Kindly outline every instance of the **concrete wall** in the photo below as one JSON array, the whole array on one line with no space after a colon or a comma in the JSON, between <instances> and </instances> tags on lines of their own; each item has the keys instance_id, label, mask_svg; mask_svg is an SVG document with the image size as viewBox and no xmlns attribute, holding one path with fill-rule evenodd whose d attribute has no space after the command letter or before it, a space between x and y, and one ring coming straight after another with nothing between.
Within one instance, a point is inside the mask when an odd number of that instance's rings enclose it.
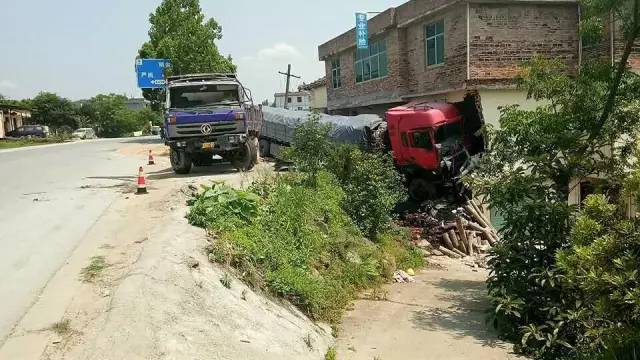
<instances>
[{"instance_id":1,"label":"concrete wall","mask_svg":"<svg viewBox=\"0 0 640 360\"><path fill-rule=\"evenodd\" d=\"M525 110L534 110L539 106L544 104L543 102L539 102L531 99L527 99L526 91L515 89L482 89L478 91L481 98L485 123L493 126L499 128L500 108L512 105L518 105Z\"/></svg>"},{"instance_id":2,"label":"concrete wall","mask_svg":"<svg viewBox=\"0 0 640 360\"><path fill-rule=\"evenodd\" d=\"M293 100L289 103L287 103L289 110L298 110L299 108L303 108L300 110L309 110L310 102L310 95L307 93L303 94L297 93L292 93L288 96ZM285 98L284 94L275 94L275 104L277 108L285 108ZM298 98L301 98L301 102L297 102Z\"/></svg>"},{"instance_id":3,"label":"concrete wall","mask_svg":"<svg viewBox=\"0 0 640 360\"><path fill-rule=\"evenodd\" d=\"M327 87L323 86L324 87L320 87L312 88L310 94L310 100L309 107L312 109L317 109L323 111L327 109Z\"/></svg>"}]
</instances>

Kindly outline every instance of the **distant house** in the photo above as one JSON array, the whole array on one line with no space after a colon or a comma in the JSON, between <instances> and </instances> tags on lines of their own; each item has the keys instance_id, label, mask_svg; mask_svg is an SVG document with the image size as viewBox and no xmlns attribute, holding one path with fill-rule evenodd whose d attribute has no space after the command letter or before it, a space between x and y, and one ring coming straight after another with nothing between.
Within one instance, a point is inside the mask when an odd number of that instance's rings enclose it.
<instances>
[{"instance_id":1,"label":"distant house","mask_svg":"<svg viewBox=\"0 0 640 360\"><path fill-rule=\"evenodd\" d=\"M275 98L275 108L287 108L291 110L295 110L306 111L310 110L310 93L305 91L300 91L298 92L291 92L288 94L288 98L285 99L286 95L285 93L278 93L274 94Z\"/></svg>"},{"instance_id":2,"label":"distant house","mask_svg":"<svg viewBox=\"0 0 640 360\"><path fill-rule=\"evenodd\" d=\"M129 110L133 110L135 111L142 110L146 108L149 102L143 98L131 98L126 100L126 105Z\"/></svg>"},{"instance_id":3,"label":"distant house","mask_svg":"<svg viewBox=\"0 0 640 360\"><path fill-rule=\"evenodd\" d=\"M31 116L31 111L25 108L14 106L4 105L0 105L0 138L3 138L7 136L6 134L25 124L29 123Z\"/></svg>"},{"instance_id":4,"label":"distant house","mask_svg":"<svg viewBox=\"0 0 640 360\"><path fill-rule=\"evenodd\" d=\"M325 113L327 112L327 81L325 76L309 84L302 85L299 87L299 91L305 91L309 92L310 96L309 105L310 110Z\"/></svg>"}]
</instances>

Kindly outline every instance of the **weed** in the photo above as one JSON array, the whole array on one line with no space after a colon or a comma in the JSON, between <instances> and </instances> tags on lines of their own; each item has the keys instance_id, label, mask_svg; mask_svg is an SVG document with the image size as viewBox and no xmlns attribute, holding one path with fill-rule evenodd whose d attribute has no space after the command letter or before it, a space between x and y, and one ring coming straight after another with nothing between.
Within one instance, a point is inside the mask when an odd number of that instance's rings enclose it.
<instances>
[{"instance_id":1,"label":"weed","mask_svg":"<svg viewBox=\"0 0 640 360\"><path fill-rule=\"evenodd\" d=\"M221 284L226 288L229 289L231 288L232 279L228 273L225 273L220 279Z\"/></svg>"},{"instance_id":2,"label":"weed","mask_svg":"<svg viewBox=\"0 0 640 360\"><path fill-rule=\"evenodd\" d=\"M50 330L55 332L57 335L62 336L69 334L72 330L71 326L70 321L69 319L64 319L51 325Z\"/></svg>"},{"instance_id":3,"label":"weed","mask_svg":"<svg viewBox=\"0 0 640 360\"><path fill-rule=\"evenodd\" d=\"M241 294L241 298L243 301L247 301L247 289L243 289Z\"/></svg>"},{"instance_id":4,"label":"weed","mask_svg":"<svg viewBox=\"0 0 640 360\"><path fill-rule=\"evenodd\" d=\"M332 348L329 348L325 355L324 359L327 360L337 360L337 355L335 347L330 347Z\"/></svg>"},{"instance_id":5,"label":"weed","mask_svg":"<svg viewBox=\"0 0 640 360\"><path fill-rule=\"evenodd\" d=\"M104 269L110 266L106 261L104 256L95 256L91 258L89 265L82 269L81 273L81 277L84 282L92 282L96 280L100 275Z\"/></svg>"}]
</instances>

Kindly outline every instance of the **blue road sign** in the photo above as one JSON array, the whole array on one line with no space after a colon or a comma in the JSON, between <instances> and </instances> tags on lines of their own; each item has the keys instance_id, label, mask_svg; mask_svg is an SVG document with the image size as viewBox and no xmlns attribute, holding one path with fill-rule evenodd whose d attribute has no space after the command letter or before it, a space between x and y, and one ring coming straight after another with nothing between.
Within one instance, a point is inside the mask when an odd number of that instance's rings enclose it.
<instances>
[{"instance_id":1,"label":"blue road sign","mask_svg":"<svg viewBox=\"0 0 640 360\"><path fill-rule=\"evenodd\" d=\"M358 49L368 49L368 21L366 13L356 13L356 43Z\"/></svg>"},{"instance_id":2,"label":"blue road sign","mask_svg":"<svg viewBox=\"0 0 640 360\"><path fill-rule=\"evenodd\" d=\"M170 61L165 59L136 59L136 70L138 87L144 89L164 88L166 84L165 73L165 69L171 66Z\"/></svg>"}]
</instances>

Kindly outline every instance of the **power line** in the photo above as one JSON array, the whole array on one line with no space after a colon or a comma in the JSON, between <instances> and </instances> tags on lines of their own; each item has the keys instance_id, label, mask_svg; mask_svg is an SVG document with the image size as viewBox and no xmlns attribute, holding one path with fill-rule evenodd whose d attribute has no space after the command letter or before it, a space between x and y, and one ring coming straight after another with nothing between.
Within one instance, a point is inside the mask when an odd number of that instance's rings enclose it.
<instances>
[{"instance_id":1,"label":"power line","mask_svg":"<svg viewBox=\"0 0 640 360\"><path fill-rule=\"evenodd\" d=\"M293 78L301 79L301 77L296 75L291 74L291 64L288 64L288 68L286 73L283 72L279 72L279 74L287 76L286 77L286 87L284 103L284 108L288 110L288 100L290 89L290 80L293 76Z\"/></svg>"}]
</instances>

